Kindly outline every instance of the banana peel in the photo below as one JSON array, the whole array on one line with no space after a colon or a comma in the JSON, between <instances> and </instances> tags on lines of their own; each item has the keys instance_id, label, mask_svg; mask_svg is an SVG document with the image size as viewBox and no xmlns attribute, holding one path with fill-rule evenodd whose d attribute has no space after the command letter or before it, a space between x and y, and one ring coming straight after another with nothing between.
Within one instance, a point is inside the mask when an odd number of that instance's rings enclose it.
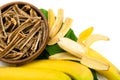
<instances>
[{"instance_id":1,"label":"banana peel","mask_svg":"<svg viewBox=\"0 0 120 80\"><path fill-rule=\"evenodd\" d=\"M79 38L77 42L79 43L87 39L89 35L90 36L91 35L94 29L93 27L90 27L80 33L79 36Z\"/></svg>"},{"instance_id":2,"label":"banana peel","mask_svg":"<svg viewBox=\"0 0 120 80\"><path fill-rule=\"evenodd\" d=\"M105 62L98 59L96 59L92 57L86 55L85 53L87 53L87 51L84 46L83 46L76 42L70 39L66 38L60 38L59 42L58 40L58 45L63 49L72 55L80 59L81 64L85 65L90 68L97 70L108 70L109 69L109 65L105 63Z\"/></svg>"},{"instance_id":3,"label":"banana peel","mask_svg":"<svg viewBox=\"0 0 120 80\"><path fill-rule=\"evenodd\" d=\"M106 67L103 67L103 63L98 62L100 63L95 62L97 63L93 62L96 60L91 60L91 58L87 57L82 57L82 59L77 58L77 57L70 54L66 52L60 52L62 53L57 53L53 55L49 56L49 59L58 60L71 60L78 61L82 64L85 65L90 68L97 70L108 70L108 67L104 66Z\"/></svg>"},{"instance_id":4,"label":"banana peel","mask_svg":"<svg viewBox=\"0 0 120 80\"><path fill-rule=\"evenodd\" d=\"M66 18L64 23L62 27L59 31L54 37L49 40L48 45L52 45L56 44L59 40L60 37L64 37L69 30L71 26L73 20L70 18Z\"/></svg>"},{"instance_id":5,"label":"banana peel","mask_svg":"<svg viewBox=\"0 0 120 80\"><path fill-rule=\"evenodd\" d=\"M103 35L97 34L95 34L91 35L87 35L85 40L84 36L80 37L80 35L78 38L79 42L77 43L81 44L81 42L88 48L88 52L85 54L92 57L103 61L109 65L109 69L105 71L103 70L96 70L98 73L105 77L109 80L120 80L120 72L118 68L103 56L99 53L91 48L90 49L91 43L92 45L95 41L96 42L100 40L104 40L107 41L110 39L108 37ZM91 34L91 31L90 33L89 28L84 31L82 32L85 34ZM82 33L79 34L82 35Z\"/></svg>"},{"instance_id":6,"label":"banana peel","mask_svg":"<svg viewBox=\"0 0 120 80\"><path fill-rule=\"evenodd\" d=\"M113 65L115 64L113 64L103 56L101 54L94 50L90 48L89 47L87 55L97 59L99 59L103 61L109 65L109 69L105 71L103 70L96 70L98 73L104 76L109 80L120 80L120 73L119 69L115 66Z\"/></svg>"},{"instance_id":7,"label":"banana peel","mask_svg":"<svg viewBox=\"0 0 120 80\"><path fill-rule=\"evenodd\" d=\"M87 47L89 47L94 43L97 41L104 40L104 41L108 41L110 39L108 37L103 35L98 34L94 34L89 36L88 37L84 42L84 45Z\"/></svg>"},{"instance_id":8,"label":"banana peel","mask_svg":"<svg viewBox=\"0 0 120 80\"><path fill-rule=\"evenodd\" d=\"M63 19L63 13L64 13L63 9L58 9L58 14L54 23L50 31L49 35L50 39L54 37L59 31L62 25Z\"/></svg>"},{"instance_id":9,"label":"banana peel","mask_svg":"<svg viewBox=\"0 0 120 80\"><path fill-rule=\"evenodd\" d=\"M48 12L48 21L49 29L51 32L51 29L55 22L55 15L52 9L49 9Z\"/></svg>"}]
</instances>

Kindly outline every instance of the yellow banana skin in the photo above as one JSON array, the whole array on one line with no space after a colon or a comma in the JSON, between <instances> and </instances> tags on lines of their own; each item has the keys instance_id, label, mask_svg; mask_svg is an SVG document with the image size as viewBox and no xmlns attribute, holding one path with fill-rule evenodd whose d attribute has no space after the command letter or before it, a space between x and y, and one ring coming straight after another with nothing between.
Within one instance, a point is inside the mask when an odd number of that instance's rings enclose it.
<instances>
[{"instance_id":1,"label":"yellow banana skin","mask_svg":"<svg viewBox=\"0 0 120 80\"><path fill-rule=\"evenodd\" d=\"M90 48L88 50L88 54L87 52L88 55L98 59L102 60L107 63L108 63L110 67L109 70L103 71L105 70L101 71L103 70L98 71L96 71L107 78L109 79L107 80L120 80L120 73L118 69L109 61L104 57L96 51Z\"/></svg>"},{"instance_id":2,"label":"yellow banana skin","mask_svg":"<svg viewBox=\"0 0 120 80\"><path fill-rule=\"evenodd\" d=\"M65 73L72 77L73 80L93 80L93 76L90 70L89 71L89 67L88 69L87 67L76 62L71 61L59 60L38 60L40 61L35 61L31 63L24 65L23 67L31 68L35 68L39 69L40 68L51 69L64 72Z\"/></svg>"},{"instance_id":3,"label":"yellow banana skin","mask_svg":"<svg viewBox=\"0 0 120 80\"><path fill-rule=\"evenodd\" d=\"M33 69L23 68L9 67L3 67L5 68L0 68L0 80L71 80L71 78L67 75L61 72L52 70L44 69Z\"/></svg>"}]
</instances>

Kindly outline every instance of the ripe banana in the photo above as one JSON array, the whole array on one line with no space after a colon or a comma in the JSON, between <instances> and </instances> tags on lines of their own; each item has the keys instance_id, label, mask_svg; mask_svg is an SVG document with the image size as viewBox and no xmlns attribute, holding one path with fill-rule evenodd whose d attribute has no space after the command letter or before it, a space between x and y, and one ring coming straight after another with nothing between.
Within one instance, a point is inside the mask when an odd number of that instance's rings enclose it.
<instances>
[{"instance_id":1,"label":"ripe banana","mask_svg":"<svg viewBox=\"0 0 120 80\"><path fill-rule=\"evenodd\" d=\"M19 68L13 67L1 67L0 70L1 71L0 74L0 80L71 80L71 78L67 75L62 72L48 69L32 69L17 67Z\"/></svg>"},{"instance_id":2,"label":"ripe banana","mask_svg":"<svg viewBox=\"0 0 120 80\"><path fill-rule=\"evenodd\" d=\"M22 66L25 67L30 68L34 68L38 69L41 68L50 69L54 70L61 71L69 75L69 77L70 75L72 79L75 80L93 80L93 76L90 70L89 71L89 67L88 69L87 67L76 62L71 61L59 60L38 60L40 61L35 61L31 63L24 65Z\"/></svg>"},{"instance_id":3,"label":"ripe banana","mask_svg":"<svg viewBox=\"0 0 120 80\"><path fill-rule=\"evenodd\" d=\"M108 68L110 69L106 71L100 70L98 70L96 71L107 78L109 79L107 80L120 80L120 72L113 64L100 54L94 50L90 48L88 50L87 56L88 55L95 58L99 59L105 62L111 67Z\"/></svg>"}]
</instances>

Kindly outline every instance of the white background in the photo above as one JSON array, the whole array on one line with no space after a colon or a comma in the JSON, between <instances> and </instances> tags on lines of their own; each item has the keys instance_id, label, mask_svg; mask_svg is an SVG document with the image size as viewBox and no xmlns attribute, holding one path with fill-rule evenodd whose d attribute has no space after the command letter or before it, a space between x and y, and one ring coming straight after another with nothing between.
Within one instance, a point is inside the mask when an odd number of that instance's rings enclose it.
<instances>
[{"instance_id":1,"label":"white background","mask_svg":"<svg viewBox=\"0 0 120 80\"><path fill-rule=\"evenodd\" d=\"M18 1L23 1L28 2L34 5L39 8L43 8L48 10L50 8L54 10L55 14L57 14L57 10L60 8L63 8L64 10L64 16L67 17L71 17L74 21L72 27L77 35L82 31L91 26L95 27L94 28L94 32L92 33L102 34L108 36L110 39L110 41L100 41L96 43L94 43L92 47L98 51L115 65L120 69L120 62L119 64L120 58L120 27L120 1L118 0L20 0ZM0 6L2 6L2 5L12 1L17 1L15 0L1 0L0 2Z\"/></svg>"}]
</instances>

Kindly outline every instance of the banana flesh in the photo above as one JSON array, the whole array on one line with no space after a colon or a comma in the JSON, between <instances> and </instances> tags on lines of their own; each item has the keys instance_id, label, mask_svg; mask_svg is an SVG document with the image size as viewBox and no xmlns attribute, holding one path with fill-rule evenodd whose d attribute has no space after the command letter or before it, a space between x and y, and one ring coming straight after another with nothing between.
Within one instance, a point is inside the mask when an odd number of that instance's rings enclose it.
<instances>
[{"instance_id":1,"label":"banana flesh","mask_svg":"<svg viewBox=\"0 0 120 80\"><path fill-rule=\"evenodd\" d=\"M1 66L0 71L1 71L0 76L0 80L72 80L70 77L62 72L48 69L43 69L45 68L41 69L32 69L17 67L19 68L15 67L4 67L2 68Z\"/></svg>"},{"instance_id":2,"label":"banana flesh","mask_svg":"<svg viewBox=\"0 0 120 80\"><path fill-rule=\"evenodd\" d=\"M22 67L33 68L40 69L41 68L50 69L63 72L67 74L74 80L93 80L93 76L90 70L90 69L85 66L78 63L72 61L58 60L38 60L40 61L35 61L31 63L25 65Z\"/></svg>"}]
</instances>

